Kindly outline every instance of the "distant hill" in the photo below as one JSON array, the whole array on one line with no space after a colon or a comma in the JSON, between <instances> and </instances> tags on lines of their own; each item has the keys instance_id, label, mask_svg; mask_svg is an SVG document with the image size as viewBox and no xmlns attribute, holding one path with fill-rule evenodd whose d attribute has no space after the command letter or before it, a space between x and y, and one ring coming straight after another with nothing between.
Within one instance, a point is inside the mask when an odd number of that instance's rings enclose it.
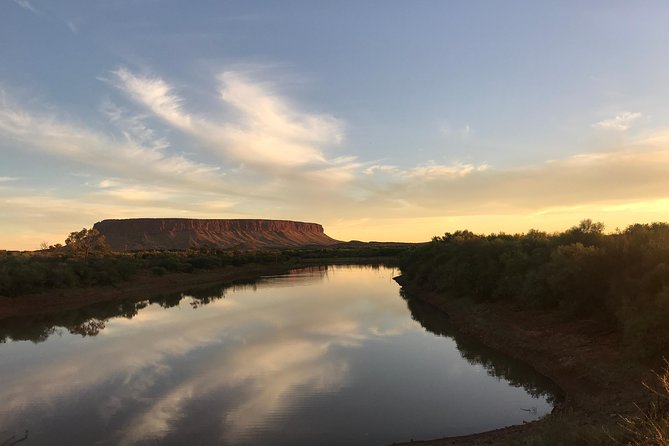
<instances>
[{"instance_id":1,"label":"distant hill","mask_svg":"<svg viewBox=\"0 0 669 446\"><path fill-rule=\"evenodd\" d=\"M192 248L210 247L222 249L238 249L242 250L266 248L286 248L308 246L327 246L340 243L326 235L321 224L281 220L247 219L197 219L175 218L139 218L137 219L121 219L103 220L92 227L103 234L111 248L116 251L155 249L182 250Z\"/></svg>"}]
</instances>

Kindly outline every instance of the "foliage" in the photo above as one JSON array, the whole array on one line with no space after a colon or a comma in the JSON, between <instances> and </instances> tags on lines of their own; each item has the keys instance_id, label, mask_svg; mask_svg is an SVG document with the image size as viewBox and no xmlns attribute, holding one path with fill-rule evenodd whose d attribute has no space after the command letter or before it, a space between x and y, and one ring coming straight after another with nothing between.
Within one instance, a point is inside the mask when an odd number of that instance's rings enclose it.
<instances>
[{"instance_id":1,"label":"foliage","mask_svg":"<svg viewBox=\"0 0 669 446\"><path fill-rule=\"evenodd\" d=\"M161 276L168 273L191 273L225 267L235 267L250 264L276 264L299 265L340 260L352 261L370 259L391 259L408 246L403 244L366 244L362 243L337 247L313 247L285 250L235 251L206 248L187 251L147 251L116 253L109 252L104 238L95 229L70 233L64 247L51 245L47 250L31 253L0 251L0 295L13 297L53 289L85 286L114 285L140 274L147 274Z\"/></svg>"},{"instance_id":2,"label":"foliage","mask_svg":"<svg viewBox=\"0 0 669 446\"><path fill-rule=\"evenodd\" d=\"M66 248L75 255L83 255L86 259L91 252L104 254L110 251L105 238L97 229L88 229L84 228L77 232L72 232L65 241Z\"/></svg>"},{"instance_id":3,"label":"foliage","mask_svg":"<svg viewBox=\"0 0 669 446\"><path fill-rule=\"evenodd\" d=\"M669 225L664 223L635 224L620 232L605 236L603 224L586 220L558 235L536 231L513 235L502 234L478 235L464 230L433 238L430 243L407 251L400 256L400 267L404 275L425 287L452 297L468 297L477 301L496 300L510 301L520 305L557 311L569 318L590 318L599 320L622 334L630 346L630 351L642 358L651 359L669 351L669 277Z\"/></svg>"}]
</instances>

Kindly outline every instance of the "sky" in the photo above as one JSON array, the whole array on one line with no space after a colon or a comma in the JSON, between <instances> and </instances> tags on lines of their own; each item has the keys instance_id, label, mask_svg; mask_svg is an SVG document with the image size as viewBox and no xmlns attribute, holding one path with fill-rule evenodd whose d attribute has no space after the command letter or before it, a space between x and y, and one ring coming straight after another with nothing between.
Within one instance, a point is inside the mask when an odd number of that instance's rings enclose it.
<instances>
[{"instance_id":1,"label":"sky","mask_svg":"<svg viewBox=\"0 0 669 446\"><path fill-rule=\"evenodd\" d=\"M341 240L422 241L460 228L485 233L563 230L586 218L604 222L609 232L630 224L669 220L669 4L665 1L371 1L251 0L183 2L176 0L0 0L0 249L37 249L41 243L62 243L67 234L108 218L160 217L285 219L321 223L328 235Z\"/></svg>"}]
</instances>

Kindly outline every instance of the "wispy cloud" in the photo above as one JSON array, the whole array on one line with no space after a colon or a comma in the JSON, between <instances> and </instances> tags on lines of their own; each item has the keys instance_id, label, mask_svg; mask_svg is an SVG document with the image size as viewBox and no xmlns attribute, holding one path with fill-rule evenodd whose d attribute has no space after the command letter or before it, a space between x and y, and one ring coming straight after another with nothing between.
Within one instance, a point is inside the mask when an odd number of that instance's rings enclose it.
<instances>
[{"instance_id":1,"label":"wispy cloud","mask_svg":"<svg viewBox=\"0 0 669 446\"><path fill-rule=\"evenodd\" d=\"M14 0L15 3L21 7L33 13L37 14L40 12L27 0Z\"/></svg>"},{"instance_id":2,"label":"wispy cloud","mask_svg":"<svg viewBox=\"0 0 669 446\"><path fill-rule=\"evenodd\" d=\"M129 131L144 135L144 140L138 141L129 136L126 141L117 141L113 138L72 124L58 121L54 116L31 113L17 106L11 104L4 98L0 103L0 137L6 141L13 141L21 146L65 158L75 162L143 181L163 181L173 183L198 185L211 184L223 185L218 166L195 162L182 155L171 155L162 150L163 146L156 144L150 147L145 147L148 130L137 125Z\"/></svg>"},{"instance_id":3,"label":"wispy cloud","mask_svg":"<svg viewBox=\"0 0 669 446\"><path fill-rule=\"evenodd\" d=\"M475 172L482 172L490 168L489 164L484 163L477 165L467 163L439 164L433 161L431 161L427 164L409 168L402 168L397 166L384 164L376 164L365 168L362 172L366 175L380 175L384 174L391 175L399 179L414 180L414 179L423 181L439 179L443 180L460 178Z\"/></svg>"},{"instance_id":4,"label":"wispy cloud","mask_svg":"<svg viewBox=\"0 0 669 446\"><path fill-rule=\"evenodd\" d=\"M88 225L102 218L139 216L248 217L279 218L318 221L337 234L338 226L353 238L363 237L353 234L386 220L404 221L409 214L419 219L466 218L483 215L551 215L571 209L614 209L618 206L665 199L669 188L669 133L657 133L617 151L586 152L560 159L506 169L483 162L461 162L419 161L412 165L401 165L392 161L361 161L354 153L341 153L345 124L331 115L306 111L281 95L271 83L255 80L240 71L227 71L215 78L210 98L221 110L204 112L194 100L160 77L138 74L119 67L107 82L124 95L103 101L98 110L111 125L104 131L61 117L68 115L46 105L39 111L13 102L0 89L0 149L30 151L67 161L69 168L63 175L72 179L75 172L85 172L81 190L55 186L49 194L26 189L26 181L14 182L6 171L1 179L3 218L8 214L16 231L24 231L19 221L62 221L63 235L86 220ZM625 132L643 114L627 112L594 125ZM453 136L461 137L462 126L453 127ZM26 238L34 236L34 232L24 232Z\"/></svg>"},{"instance_id":5,"label":"wispy cloud","mask_svg":"<svg viewBox=\"0 0 669 446\"><path fill-rule=\"evenodd\" d=\"M156 77L141 76L137 76L124 68L120 68L112 72L115 77L116 85L134 100L146 106L157 115L175 126L186 130L191 127L191 117L182 111L182 99L173 93L173 88L161 79Z\"/></svg>"},{"instance_id":6,"label":"wispy cloud","mask_svg":"<svg viewBox=\"0 0 669 446\"><path fill-rule=\"evenodd\" d=\"M406 169L401 169L391 166L375 166L365 171L375 177L385 175L384 185L379 192L363 203L371 209L386 208L385 215L389 215L397 202L409 203L418 215L478 215L488 213L520 213L535 212L546 207L583 205L590 206L600 203L637 200L665 197L669 188L669 178L664 174L669 168L669 150L644 147L620 151L578 155L545 163L510 169L500 169L485 165L428 166Z\"/></svg>"},{"instance_id":7,"label":"wispy cloud","mask_svg":"<svg viewBox=\"0 0 669 446\"><path fill-rule=\"evenodd\" d=\"M227 110L235 113L236 119L219 122L186 113L183 108L184 100L174 92L174 88L160 78L136 75L123 67L113 72L115 76L115 85L131 98L155 113L159 117L204 143L211 152L246 165L284 168L330 164L321 146L340 143L343 138L340 122L331 116L301 112L261 83L249 81L242 73L227 71L220 75L219 96Z\"/></svg>"},{"instance_id":8,"label":"wispy cloud","mask_svg":"<svg viewBox=\"0 0 669 446\"><path fill-rule=\"evenodd\" d=\"M633 123L635 121L642 117L642 113L638 112L625 112L620 114L619 114L612 118L603 120L593 124L593 127L601 128L607 130L624 131L628 130Z\"/></svg>"},{"instance_id":9,"label":"wispy cloud","mask_svg":"<svg viewBox=\"0 0 669 446\"><path fill-rule=\"evenodd\" d=\"M104 100L100 107L101 112L108 117L109 121L120 130L127 141L132 144L136 144L156 150L162 150L168 148L170 144L166 138L157 136L156 132L146 123L147 117L143 115L134 115L109 100Z\"/></svg>"},{"instance_id":10,"label":"wispy cloud","mask_svg":"<svg viewBox=\"0 0 669 446\"><path fill-rule=\"evenodd\" d=\"M66 25L70 31L74 34L78 34L79 30L77 26L73 21L69 20L67 22L66 20Z\"/></svg>"},{"instance_id":11,"label":"wispy cloud","mask_svg":"<svg viewBox=\"0 0 669 446\"><path fill-rule=\"evenodd\" d=\"M241 74L233 72L225 72L220 77L221 82L220 95L224 102L241 114L239 126L227 126L221 130L228 135L231 142L231 151L236 157L246 160L251 157L265 157L273 163L290 166L309 164L323 164L328 163L320 145L339 144L342 140L341 124L332 116L304 113L299 111L289 105L284 99L258 84L252 83Z\"/></svg>"}]
</instances>

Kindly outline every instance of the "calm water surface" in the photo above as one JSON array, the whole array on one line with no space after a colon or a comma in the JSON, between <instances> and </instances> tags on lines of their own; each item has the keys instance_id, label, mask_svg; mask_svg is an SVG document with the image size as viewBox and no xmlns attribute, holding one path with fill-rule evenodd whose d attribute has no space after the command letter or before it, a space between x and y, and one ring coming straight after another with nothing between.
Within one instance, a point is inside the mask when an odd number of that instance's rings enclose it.
<instances>
[{"instance_id":1,"label":"calm water surface","mask_svg":"<svg viewBox=\"0 0 669 446\"><path fill-rule=\"evenodd\" d=\"M473 433L536 419L551 411L551 384L525 367L453 332L444 317L414 300L401 296L391 268L337 266L298 270L284 276L268 277L251 284L195 294L172 295L143 302L109 303L49 317L14 319L0 323L0 445L13 435L21 439L28 430L27 444L132 445L136 444L319 445L383 445L398 441Z\"/></svg>"}]
</instances>

